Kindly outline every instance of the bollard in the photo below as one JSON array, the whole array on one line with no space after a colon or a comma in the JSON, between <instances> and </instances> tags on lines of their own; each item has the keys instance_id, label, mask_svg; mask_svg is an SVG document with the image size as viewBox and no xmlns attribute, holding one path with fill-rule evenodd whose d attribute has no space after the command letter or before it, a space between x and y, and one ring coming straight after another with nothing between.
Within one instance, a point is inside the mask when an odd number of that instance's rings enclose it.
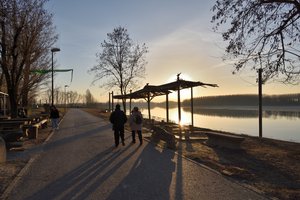
<instances>
[{"instance_id":1,"label":"bollard","mask_svg":"<svg viewBox=\"0 0 300 200\"><path fill-rule=\"evenodd\" d=\"M6 145L4 140L1 136L0 139L0 163L2 163L6 162Z\"/></svg>"},{"instance_id":2,"label":"bollard","mask_svg":"<svg viewBox=\"0 0 300 200\"><path fill-rule=\"evenodd\" d=\"M31 139L37 139L38 137L38 127L33 125L29 128L28 138Z\"/></svg>"}]
</instances>

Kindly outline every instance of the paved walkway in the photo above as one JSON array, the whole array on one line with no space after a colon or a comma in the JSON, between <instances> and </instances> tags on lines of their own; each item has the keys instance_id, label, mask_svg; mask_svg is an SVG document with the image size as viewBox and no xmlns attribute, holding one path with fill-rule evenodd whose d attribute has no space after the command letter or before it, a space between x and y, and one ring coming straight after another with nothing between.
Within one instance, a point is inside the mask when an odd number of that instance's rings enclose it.
<instances>
[{"instance_id":1,"label":"paved walkway","mask_svg":"<svg viewBox=\"0 0 300 200\"><path fill-rule=\"evenodd\" d=\"M152 200L185 199L189 200L210 199L264 199L263 197L197 164L179 156L172 151L167 149L163 150L145 141L141 147L136 144L130 144L130 134L126 132L126 145L114 149L113 136L110 123L77 109L71 109L66 115L60 126L60 130L55 132L48 142L34 152L35 158L15 186L7 199L13 200L22 199L34 200L59 199L81 199L140 200L146 199Z\"/></svg>"}]
</instances>

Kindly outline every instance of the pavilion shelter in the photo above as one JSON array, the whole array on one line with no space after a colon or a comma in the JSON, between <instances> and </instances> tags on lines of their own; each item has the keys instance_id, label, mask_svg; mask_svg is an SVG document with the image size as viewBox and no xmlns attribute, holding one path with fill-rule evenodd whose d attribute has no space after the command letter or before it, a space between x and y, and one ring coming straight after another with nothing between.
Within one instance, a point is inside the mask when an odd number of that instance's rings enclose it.
<instances>
[{"instance_id":1,"label":"pavilion shelter","mask_svg":"<svg viewBox=\"0 0 300 200\"><path fill-rule=\"evenodd\" d=\"M184 80L179 78L180 73L177 76L177 80L173 82L168 83L161 85L155 86L157 85L151 85L147 84L144 88L131 93L130 94L113 96L113 98L118 99L130 99L130 103L131 103L131 99L144 99L147 101L148 107L148 113L149 119L151 119L150 106L150 102L153 98L157 96L166 95L166 117L168 123L169 121L169 104L168 95L173 91L177 91L178 105L178 122L180 125L181 119L181 109L180 90L190 88L191 90L191 118L192 126L194 126L193 113L194 115L193 106L193 88L199 86L204 87L208 86L213 87L218 87L218 85L217 84L213 84L205 83L198 81L197 82Z\"/></svg>"},{"instance_id":2,"label":"pavilion shelter","mask_svg":"<svg viewBox=\"0 0 300 200\"><path fill-rule=\"evenodd\" d=\"M191 92L191 98L190 96L191 102L191 121L193 127L194 125L194 121L193 116L194 112L193 105L193 88L199 86L204 87L208 86L213 87L218 87L218 85L216 84L211 84L205 83L198 81L197 82L184 80L179 78L179 76L180 74L177 75L177 79L176 81L165 84L158 86L162 91L177 91L177 95L178 111L178 122L180 125L181 121L181 101L180 90L190 88ZM167 106L166 111L167 109L167 115L168 116L168 104L168 100L167 102ZM169 117L167 117L167 122L168 120L168 118Z\"/></svg>"},{"instance_id":3,"label":"pavilion shelter","mask_svg":"<svg viewBox=\"0 0 300 200\"><path fill-rule=\"evenodd\" d=\"M118 95L111 97L114 99L130 99L130 111L131 109L131 100L134 99L145 99L147 103L148 111L148 118L151 119L150 106L151 99L152 101L154 97L163 95L167 95L171 92L170 91L162 90L157 86L146 84L147 85L143 88L134 92L124 95Z\"/></svg>"}]
</instances>

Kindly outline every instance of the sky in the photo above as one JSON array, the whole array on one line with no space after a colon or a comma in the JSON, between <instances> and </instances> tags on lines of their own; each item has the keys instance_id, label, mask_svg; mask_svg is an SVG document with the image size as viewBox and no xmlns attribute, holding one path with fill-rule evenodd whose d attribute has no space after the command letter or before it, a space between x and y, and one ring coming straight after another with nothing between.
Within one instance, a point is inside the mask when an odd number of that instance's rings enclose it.
<instances>
[{"instance_id":1,"label":"sky","mask_svg":"<svg viewBox=\"0 0 300 200\"><path fill-rule=\"evenodd\" d=\"M92 85L94 75L87 73L89 69L97 64L96 52L101 52L101 42L107 39L107 33L111 33L114 28L121 26L126 28L132 40L140 44L145 43L149 50L146 59L148 63L146 67L146 78L141 80L140 89L147 83L155 86L176 80L176 74L181 73L180 77L187 80L218 84L219 88L199 87L193 89L194 97L203 96L239 94L255 94L258 90L256 81L257 72L244 70L241 74L232 75L233 65L229 61L223 62L222 58L226 44L222 39L220 33L215 33L212 29L213 25L210 21L213 14L211 9L215 1L192 0L86 0L50 0L46 7L53 15L53 21L59 37L56 47L60 48L61 52L55 52L56 69L73 69L73 79L71 83L71 73L57 73L54 80L54 86L84 94L88 88L98 101L104 102L108 101L110 91L102 87L100 81ZM300 93L299 86L286 85L270 81L263 86L263 94L275 94ZM190 89L181 90L182 99L190 97ZM168 97L173 101L177 96L176 92ZM165 97L154 99L158 101L163 101ZM114 94L118 94L118 90L114 88Z\"/></svg>"}]
</instances>

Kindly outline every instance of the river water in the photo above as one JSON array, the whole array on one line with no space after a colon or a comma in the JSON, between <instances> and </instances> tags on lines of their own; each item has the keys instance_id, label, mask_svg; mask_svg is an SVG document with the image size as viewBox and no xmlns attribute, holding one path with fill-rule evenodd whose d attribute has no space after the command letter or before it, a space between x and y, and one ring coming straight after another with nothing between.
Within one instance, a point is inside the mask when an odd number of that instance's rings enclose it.
<instances>
[{"instance_id":1,"label":"river water","mask_svg":"<svg viewBox=\"0 0 300 200\"><path fill-rule=\"evenodd\" d=\"M255 136L259 136L258 123L258 112L256 107L214 107L200 108L196 107L194 110L194 126L230 132ZM295 142L300 143L300 107L266 107L263 112L263 137ZM166 116L166 108L155 107L151 109L151 117L158 120L165 120ZM181 114L182 124L191 124L191 113L189 108L181 108ZM173 108L169 110L169 119L177 123L178 121L178 108ZM144 117L148 117L148 110L145 108L141 110Z\"/></svg>"}]
</instances>

